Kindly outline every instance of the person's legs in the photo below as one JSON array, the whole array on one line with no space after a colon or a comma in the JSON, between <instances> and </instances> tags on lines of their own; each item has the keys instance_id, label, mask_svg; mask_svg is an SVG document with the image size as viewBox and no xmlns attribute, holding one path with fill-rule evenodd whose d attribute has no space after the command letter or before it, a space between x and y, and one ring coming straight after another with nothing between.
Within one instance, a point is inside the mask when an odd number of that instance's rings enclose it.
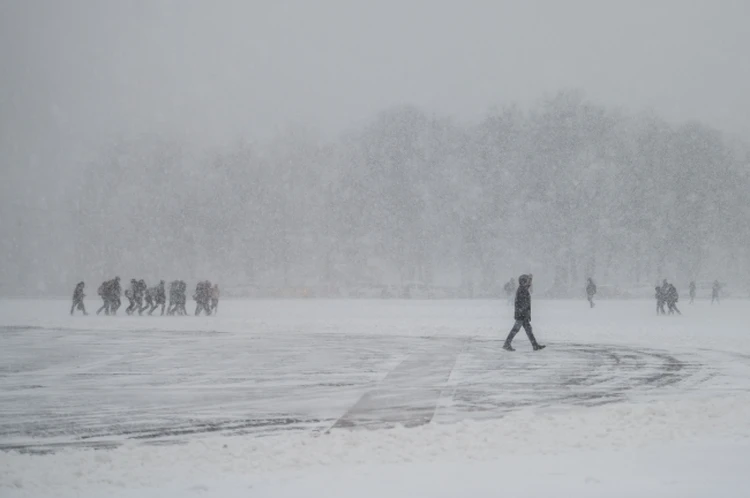
<instances>
[{"instance_id":1,"label":"person's legs","mask_svg":"<svg viewBox=\"0 0 750 498\"><path fill-rule=\"evenodd\" d=\"M511 344L515 336L523 325L523 321L517 319L514 325L509 333L503 346L505 349L512 350Z\"/></svg>"},{"instance_id":2,"label":"person's legs","mask_svg":"<svg viewBox=\"0 0 750 498\"><path fill-rule=\"evenodd\" d=\"M103 311L105 311L107 315L108 314L109 314L108 306L109 306L107 299L104 299L103 297L103 303L102 307L97 310L96 314L98 315Z\"/></svg>"}]
</instances>

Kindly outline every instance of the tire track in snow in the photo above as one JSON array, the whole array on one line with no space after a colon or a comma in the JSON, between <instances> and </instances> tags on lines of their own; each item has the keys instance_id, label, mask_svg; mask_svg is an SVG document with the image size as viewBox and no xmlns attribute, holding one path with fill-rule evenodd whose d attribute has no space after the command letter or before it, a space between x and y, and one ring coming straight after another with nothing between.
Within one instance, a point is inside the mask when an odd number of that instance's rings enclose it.
<instances>
[{"instance_id":1,"label":"tire track in snow","mask_svg":"<svg viewBox=\"0 0 750 498\"><path fill-rule=\"evenodd\" d=\"M441 395L453 369L459 353L464 345L469 339L454 340L428 341L431 346L413 353L387 375L377 387L367 392L340 418L336 422L331 429L355 429L359 428L376 429L401 425L405 427L415 427L429 423L433 417Z\"/></svg>"}]
</instances>

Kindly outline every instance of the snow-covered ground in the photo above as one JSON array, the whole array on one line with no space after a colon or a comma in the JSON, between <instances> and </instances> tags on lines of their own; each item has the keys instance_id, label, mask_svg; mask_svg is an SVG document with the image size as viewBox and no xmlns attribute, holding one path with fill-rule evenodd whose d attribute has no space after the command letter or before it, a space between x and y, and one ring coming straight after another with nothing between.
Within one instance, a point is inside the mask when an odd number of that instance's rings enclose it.
<instances>
[{"instance_id":1,"label":"snow-covered ground","mask_svg":"<svg viewBox=\"0 0 750 498\"><path fill-rule=\"evenodd\" d=\"M216 317L69 317L69 302L0 300L0 496L323 496L328 497L447 496L746 496L750 478L746 470L750 455L750 307L749 301L680 303L684 316L656 317L653 301L601 301L592 311L585 301L534 301L533 321L538 339L550 347L534 354L523 332L516 337L516 353L501 351L502 340L512 324L511 309L499 301L224 301Z\"/></svg>"}]
</instances>

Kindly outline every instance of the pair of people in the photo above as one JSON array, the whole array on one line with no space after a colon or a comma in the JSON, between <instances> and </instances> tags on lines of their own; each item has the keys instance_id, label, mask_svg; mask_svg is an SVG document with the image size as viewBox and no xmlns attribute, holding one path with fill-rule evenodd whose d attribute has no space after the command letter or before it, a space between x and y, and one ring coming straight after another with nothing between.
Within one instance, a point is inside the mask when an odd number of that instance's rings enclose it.
<instances>
[{"instance_id":1,"label":"pair of people","mask_svg":"<svg viewBox=\"0 0 750 498\"><path fill-rule=\"evenodd\" d=\"M533 333L531 323L531 298L530 291L533 276L524 274L519 277L515 300L515 314L514 312L515 323L505 341L503 348L508 351L516 351L512 346L512 341L521 328L524 329L530 341L534 351L538 351L547 347L538 343Z\"/></svg>"},{"instance_id":2,"label":"pair of people","mask_svg":"<svg viewBox=\"0 0 750 498\"><path fill-rule=\"evenodd\" d=\"M139 280L131 279L130 284L130 288L125 291L125 296L129 301L129 305L125 312L130 315L137 311L140 315L147 308L144 305L144 299L147 289L146 281L142 279Z\"/></svg>"},{"instance_id":3,"label":"pair of people","mask_svg":"<svg viewBox=\"0 0 750 498\"><path fill-rule=\"evenodd\" d=\"M202 281L197 284L193 298L196 302L196 309L195 316L198 316L203 310L207 316L218 311L219 291L218 283L212 286L210 281Z\"/></svg>"},{"instance_id":4,"label":"pair of people","mask_svg":"<svg viewBox=\"0 0 750 498\"><path fill-rule=\"evenodd\" d=\"M121 304L120 296L122 292L120 282L120 277L118 276L113 279L102 283L98 289L98 295L103 299L103 304L101 308L97 310L96 314L99 315L103 310L106 315L115 315Z\"/></svg>"},{"instance_id":5,"label":"pair of people","mask_svg":"<svg viewBox=\"0 0 750 498\"><path fill-rule=\"evenodd\" d=\"M679 300L679 295L675 286L664 279L662 285L655 287L655 295L657 303L657 314L663 315L668 313L664 308L666 303L669 315L676 313L681 315L680 311L677 307L677 303Z\"/></svg>"}]
</instances>

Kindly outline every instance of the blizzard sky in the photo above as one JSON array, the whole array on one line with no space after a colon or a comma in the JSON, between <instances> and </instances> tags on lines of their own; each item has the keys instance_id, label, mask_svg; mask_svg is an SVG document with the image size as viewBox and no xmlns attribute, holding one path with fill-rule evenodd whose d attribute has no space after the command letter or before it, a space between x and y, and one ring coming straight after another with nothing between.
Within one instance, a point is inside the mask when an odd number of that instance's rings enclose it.
<instances>
[{"instance_id":1,"label":"blizzard sky","mask_svg":"<svg viewBox=\"0 0 750 498\"><path fill-rule=\"evenodd\" d=\"M467 120L480 118L492 105L528 104L560 89L579 88L593 101L633 112L651 110L672 121L697 119L743 138L750 139L750 70L748 18L750 3L742 0L702 1L486 1L318 0L314 1L80 0L0 0L0 162L6 186L1 193L28 198L40 192L53 198L59 181L72 182L82 167L110 138L153 131L209 147L242 139L265 139L288 124L301 124L331 137L391 106L409 103Z\"/></svg>"}]
</instances>

